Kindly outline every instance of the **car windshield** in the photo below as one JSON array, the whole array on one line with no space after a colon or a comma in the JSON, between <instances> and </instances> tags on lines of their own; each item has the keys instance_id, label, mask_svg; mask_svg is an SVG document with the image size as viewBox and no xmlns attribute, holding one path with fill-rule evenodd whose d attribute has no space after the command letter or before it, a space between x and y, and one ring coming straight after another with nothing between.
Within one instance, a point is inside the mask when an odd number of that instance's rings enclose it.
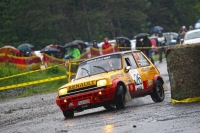
<instances>
[{"instance_id":1,"label":"car windshield","mask_svg":"<svg viewBox=\"0 0 200 133\"><path fill-rule=\"evenodd\" d=\"M200 38L200 31L195 31L197 32L187 33L186 35L184 39L184 40L188 40L193 39Z\"/></svg>"},{"instance_id":2,"label":"car windshield","mask_svg":"<svg viewBox=\"0 0 200 133\"><path fill-rule=\"evenodd\" d=\"M111 71L117 70L122 68L121 57L121 55L116 54L118 55L113 55L105 56L89 60L82 63L80 65L77 71L77 73L75 79L78 79L90 76L97 74L106 72L107 74L110 70Z\"/></svg>"}]
</instances>

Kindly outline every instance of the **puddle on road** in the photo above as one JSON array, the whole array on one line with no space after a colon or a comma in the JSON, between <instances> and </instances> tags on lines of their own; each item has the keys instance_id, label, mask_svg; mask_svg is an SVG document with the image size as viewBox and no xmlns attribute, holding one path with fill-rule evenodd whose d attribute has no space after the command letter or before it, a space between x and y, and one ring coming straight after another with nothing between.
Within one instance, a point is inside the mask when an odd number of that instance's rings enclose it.
<instances>
[{"instance_id":1,"label":"puddle on road","mask_svg":"<svg viewBox=\"0 0 200 133\"><path fill-rule=\"evenodd\" d=\"M107 133L109 133L113 132L114 128L114 125L107 125L104 127L104 131Z\"/></svg>"}]
</instances>

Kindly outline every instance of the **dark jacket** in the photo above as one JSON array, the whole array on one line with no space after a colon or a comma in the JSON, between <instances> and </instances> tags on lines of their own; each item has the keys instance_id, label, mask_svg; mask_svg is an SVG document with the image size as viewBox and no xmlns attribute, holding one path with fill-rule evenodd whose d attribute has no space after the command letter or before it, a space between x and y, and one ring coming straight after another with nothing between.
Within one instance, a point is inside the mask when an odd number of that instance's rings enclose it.
<instances>
[{"instance_id":1,"label":"dark jacket","mask_svg":"<svg viewBox=\"0 0 200 133\"><path fill-rule=\"evenodd\" d=\"M140 50L144 52L145 51L144 47L145 47L141 41L137 40L136 41L136 49L139 50Z\"/></svg>"},{"instance_id":2,"label":"dark jacket","mask_svg":"<svg viewBox=\"0 0 200 133\"><path fill-rule=\"evenodd\" d=\"M99 49L98 45L96 44L95 46L94 43L92 47L98 49Z\"/></svg>"},{"instance_id":3,"label":"dark jacket","mask_svg":"<svg viewBox=\"0 0 200 133\"><path fill-rule=\"evenodd\" d=\"M143 40L143 45L144 43L145 50L150 50L152 46L152 44L149 38L147 37L146 36Z\"/></svg>"}]
</instances>

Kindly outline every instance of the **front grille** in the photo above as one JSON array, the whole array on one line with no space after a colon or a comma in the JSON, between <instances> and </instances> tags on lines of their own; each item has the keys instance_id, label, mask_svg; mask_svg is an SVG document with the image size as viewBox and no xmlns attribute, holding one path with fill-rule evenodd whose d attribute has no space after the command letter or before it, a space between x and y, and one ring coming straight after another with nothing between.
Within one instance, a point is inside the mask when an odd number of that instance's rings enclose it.
<instances>
[{"instance_id":1,"label":"front grille","mask_svg":"<svg viewBox=\"0 0 200 133\"><path fill-rule=\"evenodd\" d=\"M101 89L105 87L106 86L99 87L95 87L97 86L93 87L89 86L91 87L82 88L77 90L70 91L65 95L60 96L60 98L63 97L73 95L82 93L91 91Z\"/></svg>"}]
</instances>

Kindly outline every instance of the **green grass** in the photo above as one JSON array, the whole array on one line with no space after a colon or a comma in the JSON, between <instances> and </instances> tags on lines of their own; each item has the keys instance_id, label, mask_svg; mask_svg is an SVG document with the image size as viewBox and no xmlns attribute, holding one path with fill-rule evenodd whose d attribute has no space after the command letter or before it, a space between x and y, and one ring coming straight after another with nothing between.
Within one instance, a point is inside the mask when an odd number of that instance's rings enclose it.
<instances>
[{"instance_id":1,"label":"green grass","mask_svg":"<svg viewBox=\"0 0 200 133\"><path fill-rule=\"evenodd\" d=\"M154 62L159 61L159 54L154 54L156 55L153 55ZM165 54L163 52L162 56L163 60L165 58Z\"/></svg>"},{"instance_id":2,"label":"green grass","mask_svg":"<svg viewBox=\"0 0 200 133\"><path fill-rule=\"evenodd\" d=\"M60 79L54 81L46 82L33 85L16 88L13 88L8 90L4 90L0 91L0 100L11 98L17 98L30 96L40 94L48 93L53 92L57 92L57 90L58 88L66 83L67 83L67 79ZM41 80L54 77L62 76L66 75L66 68L63 66L58 66L56 67L52 67L52 68L41 71L36 72L23 75L23 76L12 77L5 79L1 79L0 82L0 87L19 84L24 83L40 80ZM0 72L1 73L0 78L1 78L22 73L29 72L25 70L25 71L20 70L16 67L12 65L4 63L4 67L0 66L1 67Z\"/></svg>"}]
</instances>

